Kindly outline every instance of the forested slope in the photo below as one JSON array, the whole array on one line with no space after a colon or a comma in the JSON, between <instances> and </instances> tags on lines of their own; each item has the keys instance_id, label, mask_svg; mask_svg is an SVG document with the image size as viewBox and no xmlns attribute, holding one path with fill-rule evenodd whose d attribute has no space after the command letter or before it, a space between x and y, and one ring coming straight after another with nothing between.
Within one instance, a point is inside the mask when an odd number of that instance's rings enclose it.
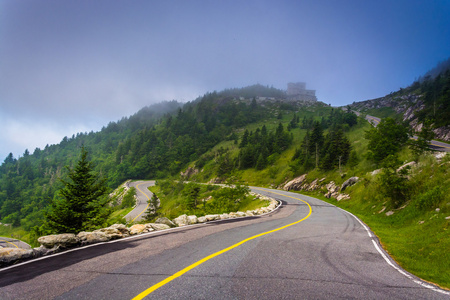
<instances>
[{"instance_id":1,"label":"forested slope","mask_svg":"<svg viewBox=\"0 0 450 300\"><path fill-rule=\"evenodd\" d=\"M209 93L187 104L182 104L175 101L161 103L144 108L134 115L116 122L111 122L99 132L79 133L70 137L65 137L58 145L49 145L42 149L37 148L31 154L27 149L20 158L14 158L12 154L8 155L0 167L0 222L22 227L28 231L34 226L41 224L44 210L62 186L60 178L67 179L67 166L72 167L78 159L82 144L89 153L89 158L96 166L96 171L106 178L109 187L115 187L126 179L147 178L161 178L177 174L190 162L197 159L212 147L223 140L237 138L236 131L266 115L278 115L272 108L280 107L281 98L271 104L264 105L256 102L256 97L282 97L283 91L259 85L255 85L245 88Z\"/></svg>"}]
</instances>

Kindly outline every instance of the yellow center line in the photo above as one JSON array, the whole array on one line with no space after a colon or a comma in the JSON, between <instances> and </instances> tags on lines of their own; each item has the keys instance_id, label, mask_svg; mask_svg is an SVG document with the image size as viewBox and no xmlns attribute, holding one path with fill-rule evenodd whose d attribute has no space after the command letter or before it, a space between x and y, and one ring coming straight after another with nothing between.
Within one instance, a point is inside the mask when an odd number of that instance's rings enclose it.
<instances>
[{"instance_id":1,"label":"yellow center line","mask_svg":"<svg viewBox=\"0 0 450 300\"><path fill-rule=\"evenodd\" d=\"M148 203L145 209L134 218L131 222L131 223L133 222L140 216L148 209L150 203ZM144 182L142 183L141 183L137 185L136 186L137 189L149 200L151 199L140 189L139 190L139 185L146 183Z\"/></svg>"},{"instance_id":2,"label":"yellow center line","mask_svg":"<svg viewBox=\"0 0 450 300\"><path fill-rule=\"evenodd\" d=\"M18 246L13 243L3 239L0 239L0 241L5 242L14 246L17 248L20 248Z\"/></svg>"},{"instance_id":3,"label":"yellow center line","mask_svg":"<svg viewBox=\"0 0 450 300\"><path fill-rule=\"evenodd\" d=\"M295 199L306 203L309 208L309 212L307 216L297 221L275 229L262 233L253 236L239 242L229 247L212 254L190 265L174 274L154 285L149 288L136 296L131 300L137 300L142 299L150 294L154 291L191 270L209 260L213 258L231 250L247 242L257 238L286 228L299 223L309 218L312 212L312 209L309 203L299 198L288 196L283 194L270 191L272 193Z\"/></svg>"}]
</instances>

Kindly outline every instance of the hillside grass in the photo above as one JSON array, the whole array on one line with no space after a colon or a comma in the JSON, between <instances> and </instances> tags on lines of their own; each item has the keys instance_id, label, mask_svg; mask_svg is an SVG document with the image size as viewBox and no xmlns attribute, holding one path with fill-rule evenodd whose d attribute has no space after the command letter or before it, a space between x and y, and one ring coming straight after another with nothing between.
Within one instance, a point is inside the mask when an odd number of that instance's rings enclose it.
<instances>
[{"instance_id":1,"label":"hillside grass","mask_svg":"<svg viewBox=\"0 0 450 300\"><path fill-rule=\"evenodd\" d=\"M366 114L380 118L387 118L385 117L397 118L398 116L398 114L393 108L389 107L381 107L383 108L369 109L362 111Z\"/></svg>"},{"instance_id":2,"label":"hillside grass","mask_svg":"<svg viewBox=\"0 0 450 300\"><path fill-rule=\"evenodd\" d=\"M228 190L233 187L227 186L223 186L202 184L186 183L179 181L158 181L156 185L148 188L150 191L157 195L160 200L161 205L153 219L163 216L172 219L184 214L190 215L203 216L209 214L218 214L251 210L270 205L269 201L260 199L252 195L246 194L246 195L237 193L237 199L233 199L233 195L229 194L228 201L233 202L230 206L229 203L218 203L218 197L221 195L219 190ZM200 189L196 208L189 208L187 204L189 185L197 185ZM231 211L229 207L232 207Z\"/></svg>"}]
</instances>

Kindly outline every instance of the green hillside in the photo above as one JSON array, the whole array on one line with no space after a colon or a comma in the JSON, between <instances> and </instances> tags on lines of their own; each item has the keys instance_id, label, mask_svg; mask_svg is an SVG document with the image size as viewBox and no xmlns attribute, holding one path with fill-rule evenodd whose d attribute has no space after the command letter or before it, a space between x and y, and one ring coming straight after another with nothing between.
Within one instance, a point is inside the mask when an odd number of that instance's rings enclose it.
<instances>
[{"instance_id":1,"label":"green hillside","mask_svg":"<svg viewBox=\"0 0 450 300\"><path fill-rule=\"evenodd\" d=\"M98 174L106 178L107 185L112 190L128 179L166 179L221 183L233 180L250 185L282 188L288 181L307 173L306 183L319 182L311 193L349 210L359 216L373 229L387 249L402 266L426 279L450 288L448 249L450 240L447 231L450 220L446 219L450 212L450 192L449 157L438 160L424 149L408 141L408 129L395 120L387 118L376 128L372 128L364 118L359 118L348 109L333 108L321 102L293 102L285 100L282 91L259 85L249 87L208 93L194 101L184 104L170 102L143 109L135 115L110 124L97 133L80 133L70 138L64 138L60 144L25 153L18 160L10 154L0 167L0 221L12 226L0 226L0 234L7 235L13 232L32 243L39 234L52 232L44 226L44 216L51 202L59 199L58 191L64 186L60 179L67 180L69 171L64 166L73 167L79 159L80 148L83 144ZM326 185L332 182L339 186L353 176L359 177L358 182L344 191L351 198L338 202L333 198L327 199L322 196L327 192ZM113 206L109 222L116 222L131 203ZM417 162L412 169L396 172L401 165L413 161ZM183 212L181 208L174 207L169 218ZM170 187L160 188L170 194ZM274 97L263 101L263 97Z\"/></svg>"}]
</instances>

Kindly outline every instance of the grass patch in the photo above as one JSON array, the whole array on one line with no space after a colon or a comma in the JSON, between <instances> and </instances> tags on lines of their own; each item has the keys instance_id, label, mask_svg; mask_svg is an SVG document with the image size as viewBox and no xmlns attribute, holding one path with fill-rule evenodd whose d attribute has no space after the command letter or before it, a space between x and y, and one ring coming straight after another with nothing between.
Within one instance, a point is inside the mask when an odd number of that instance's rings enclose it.
<instances>
[{"instance_id":1,"label":"grass patch","mask_svg":"<svg viewBox=\"0 0 450 300\"><path fill-rule=\"evenodd\" d=\"M245 186L239 186L233 187L229 186L221 187L216 185L212 185L166 181L158 181L156 185L149 189L158 196L161 202L161 207L158 209L156 217L164 216L170 219L173 219L183 214L201 216L209 214L219 214L240 211L252 210L269 205L268 201L263 201L249 194L249 189ZM198 194L192 193L193 187L199 187Z\"/></svg>"},{"instance_id":2,"label":"grass patch","mask_svg":"<svg viewBox=\"0 0 450 300\"><path fill-rule=\"evenodd\" d=\"M30 232L25 230L22 226L16 227L4 226L4 224L0 224L0 237L5 237L9 238L18 239L27 243L33 247L37 247L41 244L38 243L36 238L34 238Z\"/></svg>"}]
</instances>

